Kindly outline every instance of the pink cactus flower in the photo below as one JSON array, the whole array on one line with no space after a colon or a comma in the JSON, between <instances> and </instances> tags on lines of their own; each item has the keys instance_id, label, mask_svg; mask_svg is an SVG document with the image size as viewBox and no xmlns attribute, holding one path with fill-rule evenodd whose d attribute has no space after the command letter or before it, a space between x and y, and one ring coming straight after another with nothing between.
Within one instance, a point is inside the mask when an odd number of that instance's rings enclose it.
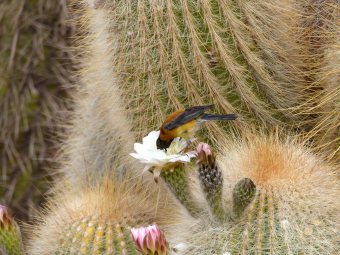
<instances>
[{"instance_id":1,"label":"pink cactus flower","mask_svg":"<svg viewBox=\"0 0 340 255\"><path fill-rule=\"evenodd\" d=\"M215 158L211 149L209 145L205 143L199 143L196 149L197 156L198 162L203 162L201 163L208 162L209 162Z\"/></svg>"},{"instance_id":2,"label":"pink cactus flower","mask_svg":"<svg viewBox=\"0 0 340 255\"><path fill-rule=\"evenodd\" d=\"M209 145L205 143L199 143L196 150L197 150L197 154L199 155L205 153L203 154L209 155L213 154L212 153Z\"/></svg>"},{"instance_id":3,"label":"pink cactus flower","mask_svg":"<svg viewBox=\"0 0 340 255\"><path fill-rule=\"evenodd\" d=\"M147 255L167 255L168 253L168 247L169 247L164 235L157 226L156 224L147 227L133 228L131 230L132 238L137 247L138 251L142 253L140 254Z\"/></svg>"}]
</instances>

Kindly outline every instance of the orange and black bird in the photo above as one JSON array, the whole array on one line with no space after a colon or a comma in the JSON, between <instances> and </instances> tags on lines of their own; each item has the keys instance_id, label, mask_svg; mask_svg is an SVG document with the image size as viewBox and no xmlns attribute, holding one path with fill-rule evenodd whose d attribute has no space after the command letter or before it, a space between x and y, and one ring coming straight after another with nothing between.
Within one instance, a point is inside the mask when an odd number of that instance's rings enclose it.
<instances>
[{"instance_id":1,"label":"orange and black bird","mask_svg":"<svg viewBox=\"0 0 340 255\"><path fill-rule=\"evenodd\" d=\"M193 136L195 132L199 127L201 123L205 121L216 120L235 120L238 116L235 114L226 114L222 115L210 114L205 113L206 110L213 108L213 105L207 105L203 106L196 106L185 109L181 109L174 112L167 117L160 128L160 133L159 137L156 142L157 148L163 150L168 148L175 137L189 138Z\"/></svg>"}]
</instances>

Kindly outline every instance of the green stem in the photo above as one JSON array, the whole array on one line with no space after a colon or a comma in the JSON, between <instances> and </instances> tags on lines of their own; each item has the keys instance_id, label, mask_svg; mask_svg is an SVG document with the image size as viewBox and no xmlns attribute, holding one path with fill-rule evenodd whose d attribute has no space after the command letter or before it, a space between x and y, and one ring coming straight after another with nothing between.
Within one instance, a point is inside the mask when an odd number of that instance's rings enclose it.
<instances>
[{"instance_id":1,"label":"green stem","mask_svg":"<svg viewBox=\"0 0 340 255\"><path fill-rule=\"evenodd\" d=\"M192 197L188 187L186 169L181 166L177 166L179 167L174 168L171 170L162 171L161 174L162 179L163 179L171 191L182 204L189 212L191 214L194 216L198 214L199 210L195 204Z\"/></svg>"},{"instance_id":2,"label":"green stem","mask_svg":"<svg viewBox=\"0 0 340 255\"><path fill-rule=\"evenodd\" d=\"M20 255L24 254L23 251L21 236L19 229L19 228L15 222L12 222L10 226L6 227L1 227L0 229L0 253L2 254L1 252L4 252L4 254L16 255Z\"/></svg>"},{"instance_id":3,"label":"green stem","mask_svg":"<svg viewBox=\"0 0 340 255\"><path fill-rule=\"evenodd\" d=\"M235 186L233 192L233 207L234 215L238 218L242 215L245 209L252 201L253 200L256 193L256 187L254 183L251 179L247 178L242 178Z\"/></svg>"},{"instance_id":4,"label":"green stem","mask_svg":"<svg viewBox=\"0 0 340 255\"><path fill-rule=\"evenodd\" d=\"M216 164L215 157L212 155L206 155L207 158L203 158L200 163L198 170L202 188L204 192L211 211L215 219L221 222L225 220L226 214L223 205L222 191L223 187L223 180L222 173L219 169Z\"/></svg>"},{"instance_id":5,"label":"green stem","mask_svg":"<svg viewBox=\"0 0 340 255\"><path fill-rule=\"evenodd\" d=\"M225 211L223 207L222 192L222 188L218 188L220 189L215 190L215 192L210 192L206 191L206 198L209 205L212 213L215 219L221 222L225 220L226 215Z\"/></svg>"}]
</instances>

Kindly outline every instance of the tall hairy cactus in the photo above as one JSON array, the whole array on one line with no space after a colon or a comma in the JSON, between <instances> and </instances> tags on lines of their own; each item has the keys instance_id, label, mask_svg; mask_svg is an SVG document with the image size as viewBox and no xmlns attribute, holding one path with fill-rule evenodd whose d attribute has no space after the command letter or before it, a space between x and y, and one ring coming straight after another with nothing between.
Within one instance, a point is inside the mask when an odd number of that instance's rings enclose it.
<instances>
[{"instance_id":1,"label":"tall hairy cactus","mask_svg":"<svg viewBox=\"0 0 340 255\"><path fill-rule=\"evenodd\" d=\"M328 61L329 54L338 55L338 50L333 47L338 44L337 36L339 15L339 6L337 1L235 1L223 0L215 1L201 0L197 1L103 1L98 8L107 12L107 29L114 32L110 37L112 41L116 41L113 62L118 78L118 86L123 93L133 120L133 127L140 138L151 128L159 125L164 118L171 110L190 105L214 103L220 112L236 112L243 118L231 127L238 130L251 123L270 126L278 124L304 132L311 141L329 153L329 158L338 159L339 112L335 111L337 104L338 91L329 80L339 83L339 63L337 58L332 58L333 71L329 70ZM210 141L220 140L224 129L222 125L211 124L208 128ZM327 142L322 139L326 134L331 137Z\"/></svg>"},{"instance_id":2,"label":"tall hairy cactus","mask_svg":"<svg viewBox=\"0 0 340 255\"><path fill-rule=\"evenodd\" d=\"M227 0L211 1L111 1L85 0L80 3L74 2L80 13L78 22L81 29L77 43L81 64L75 110L70 117L71 124L60 161L64 163L61 170L77 185L85 178L95 179L112 166L121 172L125 169L120 162L129 163L128 169L136 169L128 155L131 150L133 141L139 140L151 130L158 128L166 115L173 110L182 107L214 102L217 111L238 113L240 117L238 121L226 124L214 122L206 125L203 135L214 144L225 142L226 135L234 131L239 134L254 124L271 128L277 124L299 132L317 145L316 150L324 148L330 158L337 160L338 111L334 110L337 102L326 95L336 95L330 92L338 89L325 89L316 77L326 76L336 83L337 76L335 71L327 72L323 65L329 49L337 53L336 26L338 11L337 1L321 1L320 5L329 8L328 16L316 11L314 1L231 1ZM308 25L320 20L327 25L323 27ZM327 35L315 40L320 30ZM316 61L320 67L312 69L312 61ZM327 120L328 128L322 124ZM328 140L321 138L327 134Z\"/></svg>"}]
</instances>

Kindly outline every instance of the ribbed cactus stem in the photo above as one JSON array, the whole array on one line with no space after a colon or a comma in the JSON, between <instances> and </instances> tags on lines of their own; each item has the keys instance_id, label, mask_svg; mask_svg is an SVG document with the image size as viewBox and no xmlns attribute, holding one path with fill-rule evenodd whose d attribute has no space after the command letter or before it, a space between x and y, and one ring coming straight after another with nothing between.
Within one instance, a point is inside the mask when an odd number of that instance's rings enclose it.
<instances>
[{"instance_id":1,"label":"ribbed cactus stem","mask_svg":"<svg viewBox=\"0 0 340 255\"><path fill-rule=\"evenodd\" d=\"M23 250L20 230L19 227L15 221L10 215L8 212L7 208L4 206L0 205L0 254L18 255L23 254Z\"/></svg>"},{"instance_id":2,"label":"ribbed cactus stem","mask_svg":"<svg viewBox=\"0 0 340 255\"><path fill-rule=\"evenodd\" d=\"M161 172L161 176L171 191L176 197L186 208L192 215L196 215L199 211L196 205L195 204L188 187L186 170L185 168L181 166L177 166L177 167L167 170Z\"/></svg>"},{"instance_id":3,"label":"ribbed cactus stem","mask_svg":"<svg viewBox=\"0 0 340 255\"><path fill-rule=\"evenodd\" d=\"M222 197L223 179L221 170L218 167L216 163L216 159L209 145L205 143L200 143L197 147L197 161L199 177L200 183L211 211L215 219L222 221L226 218L226 214L223 208Z\"/></svg>"},{"instance_id":4,"label":"ribbed cactus stem","mask_svg":"<svg viewBox=\"0 0 340 255\"><path fill-rule=\"evenodd\" d=\"M16 224L12 226L6 229L7 228L1 228L0 231L0 254L4 254L17 255L24 254L22 248L21 234L20 233L19 228Z\"/></svg>"},{"instance_id":5,"label":"ribbed cactus stem","mask_svg":"<svg viewBox=\"0 0 340 255\"><path fill-rule=\"evenodd\" d=\"M134 244L132 241L130 231L130 227L125 224L121 224L114 222L106 222L96 217L82 219L74 223L67 229L64 237L61 237L60 248L54 255L69 254L120 254L124 255L131 254L138 254Z\"/></svg>"},{"instance_id":6,"label":"ribbed cactus stem","mask_svg":"<svg viewBox=\"0 0 340 255\"><path fill-rule=\"evenodd\" d=\"M222 172L218 169L214 157L210 164L200 164L199 170L199 174L201 185L206 196L207 201L210 207L212 213L215 219L222 221L225 219L226 215L222 205L222 193L223 181Z\"/></svg>"},{"instance_id":7,"label":"ribbed cactus stem","mask_svg":"<svg viewBox=\"0 0 340 255\"><path fill-rule=\"evenodd\" d=\"M256 187L254 183L251 179L247 178L243 178L245 179L240 180L235 186L233 190L233 210L236 217L237 217L241 216L246 207L250 204L254 197L256 192Z\"/></svg>"},{"instance_id":8,"label":"ribbed cactus stem","mask_svg":"<svg viewBox=\"0 0 340 255\"><path fill-rule=\"evenodd\" d=\"M269 189L267 190L260 190L256 195L250 191L248 193L253 195L250 200L250 196L244 195L245 201L249 201L254 200L254 202L249 205L246 211L240 210L240 214L238 214L240 222L231 230L230 246L231 254L276 254L281 255L288 254L292 254L292 250L287 246L288 240L286 240L287 230L285 225L290 223L286 220L279 220L278 209L277 205L273 199L273 192ZM249 181L250 179L247 180L250 190L255 190L253 185ZM246 183L245 179L242 179L238 184L242 182ZM241 205L245 206L246 202ZM294 250L298 250L296 247Z\"/></svg>"}]
</instances>

